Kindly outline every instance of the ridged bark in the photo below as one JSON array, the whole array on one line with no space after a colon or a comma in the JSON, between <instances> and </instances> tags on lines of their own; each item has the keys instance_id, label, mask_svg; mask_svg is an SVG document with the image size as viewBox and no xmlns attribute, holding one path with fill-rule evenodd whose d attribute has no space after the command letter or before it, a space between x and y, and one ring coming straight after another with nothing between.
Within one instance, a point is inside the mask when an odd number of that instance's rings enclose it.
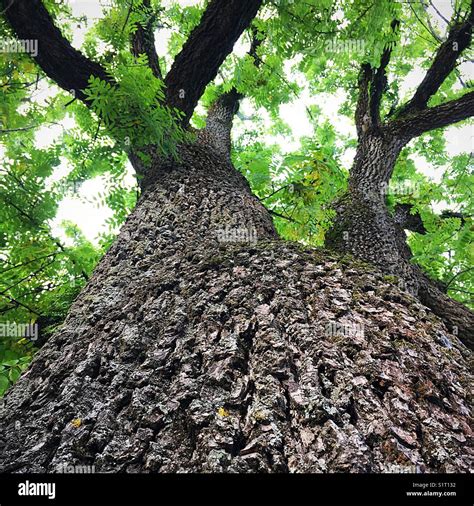
<instances>
[{"instance_id":1,"label":"ridged bark","mask_svg":"<svg viewBox=\"0 0 474 506\"><path fill-rule=\"evenodd\" d=\"M470 463L469 352L444 326L442 322L416 300L400 290L375 268L327 251L308 249L278 240L267 212L251 194L246 181L226 160L207 147L193 146L181 150L181 161L162 164L117 239L74 304L62 329L40 350L29 369L6 396L0 408L0 472L54 472L64 465L94 465L97 472L328 472L333 471L388 472L396 465L428 471L468 471ZM246 242L225 242L233 238L235 230L247 230Z\"/></svg>"},{"instance_id":2,"label":"ridged bark","mask_svg":"<svg viewBox=\"0 0 474 506\"><path fill-rule=\"evenodd\" d=\"M397 277L399 287L416 297L436 314L445 321L452 332L456 333L467 347L474 350L474 315L468 308L447 296L440 288L440 284L432 280L416 265L412 263L412 253L407 243L404 227L405 222L400 222L400 215L390 213L386 205L387 189L398 156L407 140L383 130L375 133L362 133L355 159L350 174L348 190L333 206L337 214L332 230L328 233L326 243L328 247L343 252L348 252L361 259L375 265L387 273Z\"/></svg>"}]
</instances>

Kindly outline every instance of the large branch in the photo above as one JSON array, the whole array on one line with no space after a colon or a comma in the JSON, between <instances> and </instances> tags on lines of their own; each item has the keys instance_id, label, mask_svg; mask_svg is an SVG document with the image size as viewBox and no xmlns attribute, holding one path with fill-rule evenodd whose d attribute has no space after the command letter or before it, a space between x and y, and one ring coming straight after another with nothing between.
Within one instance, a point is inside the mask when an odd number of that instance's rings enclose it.
<instances>
[{"instance_id":1,"label":"large branch","mask_svg":"<svg viewBox=\"0 0 474 506\"><path fill-rule=\"evenodd\" d=\"M378 127L380 123L380 108L382 97L387 85L386 69L390 61L393 45L393 43L388 43L384 49L383 53L382 53L380 65L373 75L370 90L370 114L372 125ZM398 29L400 22L396 19L391 22L392 31L395 33Z\"/></svg>"},{"instance_id":2,"label":"large branch","mask_svg":"<svg viewBox=\"0 0 474 506\"><path fill-rule=\"evenodd\" d=\"M424 109L407 117L403 116L391 122L388 128L397 135L409 139L420 135L431 130L448 126L468 118L474 115L474 90L455 100L450 101L435 107Z\"/></svg>"},{"instance_id":3,"label":"large branch","mask_svg":"<svg viewBox=\"0 0 474 506\"><path fill-rule=\"evenodd\" d=\"M158 79L162 79L162 75L159 63L159 59L155 47L155 40L153 30L153 16L151 11L150 0L143 0L143 7L149 16L146 26L142 26L139 22L137 25L136 30L132 37L132 52L134 56L138 56L141 54L145 54L148 58L149 65L153 73Z\"/></svg>"},{"instance_id":4,"label":"large branch","mask_svg":"<svg viewBox=\"0 0 474 506\"><path fill-rule=\"evenodd\" d=\"M387 83L386 72L386 68L389 62L391 51L387 48L382 55L381 64L375 73L373 77L370 89L370 116L372 125L377 126L380 124L380 106Z\"/></svg>"},{"instance_id":5,"label":"large branch","mask_svg":"<svg viewBox=\"0 0 474 506\"><path fill-rule=\"evenodd\" d=\"M466 213L452 211L448 210L444 210L440 215L440 218L443 219L458 218L461 222L461 226L465 226L466 220L474 217L474 215L464 214Z\"/></svg>"},{"instance_id":6,"label":"large branch","mask_svg":"<svg viewBox=\"0 0 474 506\"><path fill-rule=\"evenodd\" d=\"M360 70L358 81L358 99L356 109L355 119L358 135L359 137L370 129L380 127L380 108L382 97L387 85L386 70L391 58L393 44L389 43L384 48L378 68L373 68L367 63L363 63ZM399 26L399 21L395 19L391 24L392 31L395 33Z\"/></svg>"},{"instance_id":7,"label":"large branch","mask_svg":"<svg viewBox=\"0 0 474 506\"><path fill-rule=\"evenodd\" d=\"M231 151L231 134L234 116L239 111L240 101L245 97L234 86L229 91L219 96L209 109L206 121L206 125L204 133L214 145L215 147L225 158L230 159ZM263 39L253 26L251 30L252 34L251 45L248 53L253 59L256 70L260 67L261 61L257 53L258 48L262 45Z\"/></svg>"},{"instance_id":8,"label":"large branch","mask_svg":"<svg viewBox=\"0 0 474 506\"><path fill-rule=\"evenodd\" d=\"M34 58L43 71L63 89L74 92L75 97L87 101L83 91L88 86L88 82L91 75L110 82L111 80L101 65L88 59L79 51L73 48L54 24L53 20L41 0L0 0L0 7L18 38L24 40L38 40L38 52Z\"/></svg>"},{"instance_id":9,"label":"large branch","mask_svg":"<svg viewBox=\"0 0 474 506\"><path fill-rule=\"evenodd\" d=\"M359 137L369 129L371 125L370 110L370 96L369 92L370 88L370 84L372 77L372 70L369 64L365 63L361 67L358 80L358 98L355 115L355 120L357 131Z\"/></svg>"},{"instance_id":10,"label":"large branch","mask_svg":"<svg viewBox=\"0 0 474 506\"><path fill-rule=\"evenodd\" d=\"M419 296L420 300L432 310L437 315L447 323L449 330L458 336L463 343L471 350L474 350L474 313L461 303L452 299L440 290L432 281L431 283L424 283L420 289Z\"/></svg>"},{"instance_id":11,"label":"large branch","mask_svg":"<svg viewBox=\"0 0 474 506\"><path fill-rule=\"evenodd\" d=\"M413 206L412 204L400 203L395 206L393 218L396 224L403 229L419 233L424 235L427 231L423 223L421 216L418 212L412 212ZM464 226L467 220L474 216L460 212L446 210L436 217L440 220L443 220L453 218L458 218L461 222L461 226Z\"/></svg>"},{"instance_id":12,"label":"large branch","mask_svg":"<svg viewBox=\"0 0 474 506\"><path fill-rule=\"evenodd\" d=\"M229 160L231 151L231 132L233 123L233 119L239 108L240 100L244 97L234 87L231 90L219 96L217 100L213 103L208 112L206 120L206 125L203 134L207 136L219 153Z\"/></svg>"},{"instance_id":13,"label":"large branch","mask_svg":"<svg viewBox=\"0 0 474 506\"><path fill-rule=\"evenodd\" d=\"M401 228L405 230L409 230L421 234L426 234L426 230L423 223L421 216L417 213L412 214L411 210L413 206L410 204L398 204L395 206L394 219L395 223Z\"/></svg>"},{"instance_id":14,"label":"large branch","mask_svg":"<svg viewBox=\"0 0 474 506\"><path fill-rule=\"evenodd\" d=\"M184 124L188 122L196 106L206 87L216 76L219 68L225 59L231 52L235 43L243 32L250 24L262 4L262 0L212 0L203 15L199 24L190 35L182 50L177 56L165 80L167 88L167 100L168 104L181 110L184 114Z\"/></svg>"},{"instance_id":15,"label":"large branch","mask_svg":"<svg viewBox=\"0 0 474 506\"><path fill-rule=\"evenodd\" d=\"M454 25L451 29L446 40L439 48L427 73L411 99L401 110L398 117L408 115L414 111L421 110L426 107L430 98L436 93L447 77L453 70L461 53L470 45L472 36L472 29L474 22L474 0L472 0L470 13L466 20L462 23Z\"/></svg>"}]
</instances>

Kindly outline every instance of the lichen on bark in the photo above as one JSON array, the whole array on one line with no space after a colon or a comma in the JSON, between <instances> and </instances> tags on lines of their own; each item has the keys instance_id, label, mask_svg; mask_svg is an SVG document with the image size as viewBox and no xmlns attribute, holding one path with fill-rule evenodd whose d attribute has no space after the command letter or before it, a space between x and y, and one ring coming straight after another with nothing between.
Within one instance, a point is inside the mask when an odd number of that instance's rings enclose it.
<instances>
[{"instance_id":1,"label":"lichen on bark","mask_svg":"<svg viewBox=\"0 0 474 506\"><path fill-rule=\"evenodd\" d=\"M191 146L182 150L180 162L163 162L116 241L97 268L89 284L75 302L64 325L39 352L28 371L6 395L0 408L0 471L55 472L64 465L94 465L97 472L385 472L393 464L419 467L429 472L470 470L470 352L427 308L389 282L378 270L331 251L309 249L279 240L267 213L251 193L245 179L225 160L203 147ZM219 241L216 233L224 227L255 228L258 241L238 244Z\"/></svg>"}]
</instances>

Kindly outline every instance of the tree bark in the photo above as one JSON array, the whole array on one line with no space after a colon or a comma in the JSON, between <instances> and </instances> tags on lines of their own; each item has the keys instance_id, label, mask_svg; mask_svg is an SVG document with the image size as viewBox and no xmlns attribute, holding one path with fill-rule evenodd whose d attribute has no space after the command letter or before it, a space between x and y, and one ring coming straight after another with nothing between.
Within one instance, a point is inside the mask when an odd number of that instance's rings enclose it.
<instances>
[{"instance_id":1,"label":"tree bark","mask_svg":"<svg viewBox=\"0 0 474 506\"><path fill-rule=\"evenodd\" d=\"M148 64L155 77L161 80L163 79L158 56L155 45L154 28L154 24L153 20L154 14L152 11L150 0L143 0L142 8L149 18L145 26L141 26L143 24L137 23L135 32L131 38L131 50L133 55L137 57L142 54L146 55L148 59Z\"/></svg>"},{"instance_id":2,"label":"tree bark","mask_svg":"<svg viewBox=\"0 0 474 506\"><path fill-rule=\"evenodd\" d=\"M240 104L240 100L244 97L233 88L228 92L223 94L213 103L208 112L206 120L206 127L199 134L203 142L209 143L220 155L224 157L230 162L231 156L232 139L231 135L234 117L238 111Z\"/></svg>"},{"instance_id":3,"label":"tree bark","mask_svg":"<svg viewBox=\"0 0 474 506\"><path fill-rule=\"evenodd\" d=\"M374 264L388 274L396 276L400 288L417 297L447 324L451 331L457 334L466 346L474 350L474 315L468 308L445 295L438 284L432 280L416 265L411 262L412 254L407 242L404 228L406 221L400 221L400 213L391 215L386 205L387 188L399 153L408 140L407 137L396 136L386 129L376 130L361 134L353 167L351 169L347 193L334 205L337 214L332 230L327 234L326 246L342 252L348 252L359 258Z\"/></svg>"},{"instance_id":4,"label":"tree bark","mask_svg":"<svg viewBox=\"0 0 474 506\"><path fill-rule=\"evenodd\" d=\"M73 93L76 98L88 103L84 90L88 87L90 76L96 77L108 82L112 82L111 78L100 64L87 58L79 51L72 47L68 40L64 38L61 32L54 24L51 16L41 0L0 0L0 7L6 18L13 28L18 39L38 41L38 52L34 58L45 74L56 82L62 88Z\"/></svg>"},{"instance_id":5,"label":"tree bark","mask_svg":"<svg viewBox=\"0 0 474 506\"><path fill-rule=\"evenodd\" d=\"M63 328L39 351L26 374L9 390L0 407L0 472L55 472L63 465L94 465L97 472L385 472L393 465L417 466L426 471L469 471L469 430L469 351L420 303L388 282L377 269L327 251L310 250L278 239L268 214L251 192L246 181L226 159L207 144L182 147L180 162L161 162L139 203L72 308Z\"/></svg>"},{"instance_id":6,"label":"tree bark","mask_svg":"<svg viewBox=\"0 0 474 506\"><path fill-rule=\"evenodd\" d=\"M207 7L199 24L190 35L183 48L176 58L170 70L165 79L167 99L168 104L184 112L184 125L188 123L197 104L206 87L216 76L220 67L245 29L249 26L262 4L262 0L212 0Z\"/></svg>"},{"instance_id":7,"label":"tree bark","mask_svg":"<svg viewBox=\"0 0 474 506\"><path fill-rule=\"evenodd\" d=\"M305 249L279 240L267 211L251 193L247 182L231 165L228 155L232 103L218 103L211 112L206 130L195 145L182 146L179 161L154 160L153 170L147 171L140 201L73 306L62 328L41 348L27 371L0 402L0 472L56 472L65 465L94 465L97 472L325 472L329 471L384 472L393 464L429 471L469 471L470 431L469 393L472 379L468 363L470 353L439 319L408 294L398 289L378 269L335 253ZM349 235L351 247L376 265L378 258L366 241L385 241L384 248L377 247L391 272L400 264L410 275L407 247L380 194L380 184L388 180L403 142L380 131L378 111L389 55L386 51L381 72L362 75L358 129L361 140L346 199L341 201L333 242L336 247ZM183 125L187 123L201 94L261 5L261 0L212 0L165 78L167 103L183 111ZM39 39L43 48L36 61L62 87L83 90L90 75L102 76L102 69L75 50L64 39L39 0L0 0L18 37ZM421 110L428 124L434 114L446 123L452 106ZM416 124L411 115L400 115L397 125ZM455 120L461 118L460 102L454 102ZM31 12L38 12L38 23L30 23ZM422 292L418 277L412 283Z\"/></svg>"},{"instance_id":8,"label":"tree bark","mask_svg":"<svg viewBox=\"0 0 474 506\"><path fill-rule=\"evenodd\" d=\"M399 286L418 298L446 322L451 331L457 334L467 347L474 350L474 313L464 306L444 295L440 284L429 279L418 266L411 263L412 253L406 241L404 226L424 231L423 223L408 220L405 212L398 208L392 217L386 206L386 191L397 159L401 150L411 139L431 130L444 127L474 116L474 92L466 93L461 97L433 107L428 107L429 99L434 96L455 66L462 52L470 45L474 20L473 0L463 22L453 21L446 40L440 45L423 80L410 100L395 113L394 119L380 118L380 104L387 84L386 70L390 62L392 45L387 46L381 56L378 68L373 68L367 63L362 64L358 82L359 90L355 118L359 142L355 159L350 175L347 193L334 205L337 214L333 228L327 235L327 245L341 251L348 252L379 267L386 272L399 277ZM392 20L392 30L398 30L398 20Z\"/></svg>"}]
</instances>

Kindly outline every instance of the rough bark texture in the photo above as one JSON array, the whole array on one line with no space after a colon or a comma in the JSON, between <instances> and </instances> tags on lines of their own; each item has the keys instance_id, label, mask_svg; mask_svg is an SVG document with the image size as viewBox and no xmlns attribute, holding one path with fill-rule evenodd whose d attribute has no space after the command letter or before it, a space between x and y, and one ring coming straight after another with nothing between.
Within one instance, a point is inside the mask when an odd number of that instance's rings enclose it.
<instances>
[{"instance_id":1,"label":"rough bark texture","mask_svg":"<svg viewBox=\"0 0 474 506\"><path fill-rule=\"evenodd\" d=\"M389 213L385 203L387 185L397 158L404 143L381 135L371 134L361 136L353 167L351 170L348 191L335 206L337 213L334 227L328 236L328 246L343 251L348 251L358 257L384 268L388 273L401 275L408 280L410 288L417 294L418 284L416 279L410 279L409 250L394 219Z\"/></svg>"},{"instance_id":2,"label":"rough bark texture","mask_svg":"<svg viewBox=\"0 0 474 506\"><path fill-rule=\"evenodd\" d=\"M413 206L410 204L396 204L393 217L396 223L401 229L413 231L419 233L423 235L427 232L422 220L421 216L417 213L412 214L412 210Z\"/></svg>"},{"instance_id":3,"label":"rough bark texture","mask_svg":"<svg viewBox=\"0 0 474 506\"><path fill-rule=\"evenodd\" d=\"M474 115L474 92L465 93L462 97L434 107L428 107L429 100L437 91L455 67L462 52L471 44L474 17L473 0L471 6L463 22L452 22L447 39L439 47L424 78L412 97L395 115L395 119L389 119L390 112L382 123L380 116L380 104L387 84L386 71L391 55L391 46L387 47L381 56L379 67L374 69L367 63L362 64L358 82L359 90L355 119L359 141L356 156L350 174L348 191L334 206L337 214L333 228L327 236L327 245L342 252L349 252L360 258L380 267L384 271L399 277L399 286L416 296L446 322L449 327L470 349L474 349L474 313L461 304L451 299L444 294L439 283L430 280L419 267L411 263L412 254L406 240L404 227L424 233L423 222L409 218L405 209L398 207L392 217L386 206L386 190L400 151L411 139L431 130L448 126ZM396 30L400 22L393 20L392 29Z\"/></svg>"},{"instance_id":4,"label":"rough bark texture","mask_svg":"<svg viewBox=\"0 0 474 506\"><path fill-rule=\"evenodd\" d=\"M310 250L278 240L267 212L250 193L247 183L226 160L208 147L183 147L181 161L157 166L156 176L73 307L62 329L40 350L28 371L7 394L0 408L0 471L54 472L62 465L94 465L96 471L159 472L266 472L387 471L391 464L417 466L428 471L469 471L472 450L469 407L472 379L468 365L470 353L431 312L372 267L326 251ZM251 230L257 242L223 243L222 227Z\"/></svg>"},{"instance_id":5,"label":"rough bark texture","mask_svg":"<svg viewBox=\"0 0 474 506\"><path fill-rule=\"evenodd\" d=\"M381 132L368 132L361 135L354 163L350 175L348 191L334 206L337 214L333 228L327 236L327 246L336 250L350 253L381 268L384 272L398 277L399 287L417 297L447 323L451 331L457 333L466 346L474 350L474 314L462 304L446 296L437 284L426 276L420 268L411 262L412 254L406 240L404 229L406 221L402 223L400 213L391 215L386 205L387 186L390 179L398 156L407 139L394 136L382 130Z\"/></svg>"},{"instance_id":6,"label":"rough bark texture","mask_svg":"<svg viewBox=\"0 0 474 506\"><path fill-rule=\"evenodd\" d=\"M206 119L206 128L200 132L201 141L209 143L218 153L229 161L231 156L231 132L235 115L238 111L240 103L239 103L243 96L236 91L233 87L229 92L222 94L211 106Z\"/></svg>"},{"instance_id":7,"label":"rough bark texture","mask_svg":"<svg viewBox=\"0 0 474 506\"><path fill-rule=\"evenodd\" d=\"M131 46L132 54L137 57L142 54L146 55L148 59L148 63L155 77L159 79L163 78L160 66L159 59L155 46L154 27L154 14L151 7L150 0L143 0L142 7L148 16L147 24L144 26L138 22L136 26L136 30L132 36L131 41Z\"/></svg>"},{"instance_id":8,"label":"rough bark texture","mask_svg":"<svg viewBox=\"0 0 474 506\"><path fill-rule=\"evenodd\" d=\"M225 59L232 51L233 47L243 32L250 24L262 4L262 0L212 0L207 7L199 24L193 31L175 60L165 80L167 91L167 101L170 105L184 111L186 124L189 120L207 84L214 79L221 65Z\"/></svg>"}]
</instances>

